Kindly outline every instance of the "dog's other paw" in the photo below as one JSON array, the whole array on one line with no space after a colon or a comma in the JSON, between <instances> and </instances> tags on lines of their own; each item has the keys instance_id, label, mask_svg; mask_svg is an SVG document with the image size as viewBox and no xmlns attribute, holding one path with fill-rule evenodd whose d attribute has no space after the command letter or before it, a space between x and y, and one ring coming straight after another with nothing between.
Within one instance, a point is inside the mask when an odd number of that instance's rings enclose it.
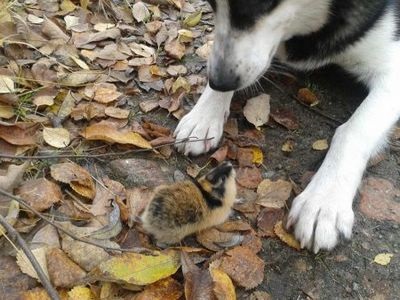
<instances>
[{"instance_id":1,"label":"dog's other paw","mask_svg":"<svg viewBox=\"0 0 400 300\"><path fill-rule=\"evenodd\" d=\"M233 92L222 93L214 91L207 86L205 91L191 111L181 119L174 133L175 138L178 142L182 140L190 138L189 142L176 144L177 150L187 155L199 155L217 147L222 136L223 132L224 123L229 114L229 107ZM203 141L195 141L195 139L200 139Z\"/></svg>"},{"instance_id":2,"label":"dog's other paw","mask_svg":"<svg viewBox=\"0 0 400 300\"><path fill-rule=\"evenodd\" d=\"M344 236L346 239L350 239L354 220L354 214L351 206L352 202L352 193L345 193L336 187L335 183L331 183L329 187L319 186L311 184L306 190L295 199L289 214L287 227L294 226L294 232L295 236L299 241L303 249L305 247L317 253L321 249L329 250L333 249L338 243L340 235Z\"/></svg>"}]
</instances>

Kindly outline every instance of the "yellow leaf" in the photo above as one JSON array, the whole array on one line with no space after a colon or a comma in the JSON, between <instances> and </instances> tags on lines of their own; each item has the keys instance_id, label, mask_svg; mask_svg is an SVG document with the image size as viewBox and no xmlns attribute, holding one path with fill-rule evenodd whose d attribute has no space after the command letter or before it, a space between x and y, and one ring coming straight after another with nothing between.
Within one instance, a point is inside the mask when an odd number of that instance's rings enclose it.
<instances>
[{"instance_id":1,"label":"yellow leaf","mask_svg":"<svg viewBox=\"0 0 400 300\"><path fill-rule=\"evenodd\" d=\"M152 147L149 142L137 133L132 131L122 130L120 131L112 126L107 124L107 122L101 122L92 125L88 127L83 131L82 136L89 140L101 140L114 143L124 144L128 144L136 146L140 148L151 149Z\"/></svg>"},{"instance_id":2,"label":"yellow leaf","mask_svg":"<svg viewBox=\"0 0 400 300\"><path fill-rule=\"evenodd\" d=\"M288 153L293 152L294 148L294 141L292 140L287 140L282 146L281 150L284 152Z\"/></svg>"},{"instance_id":3,"label":"yellow leaf","mask_svg":"<svg viewBox=\"0 0 400 300\"><path fill-rule=\"evenodd\" d=\"M301 250L301 248L299 242L295 239L293 235L289 233L284 229L282 221L279 221L279 222L275 224L274 229L275 234L279 237L279 239L289 246L297 250Z\"/></svg>"},{"instance_id":4,"label":"yellow leaf","mask_svg":"<svg viewBox=\"0 0 400 300\"><path fill-rule=\"evenodd\" d=\"M185 90L185 91L189 93L191 89L190 83L184 78L180 76L179 76L175 81L172 86L172 91L174 94L177 90L181 88Z\"/></svg>"},{"instance_id":5,"label":"yellow leaf","mask_svg":"<svg viewBox=\"0 0 400 300\"><path fill-rule=\"evenodd\" d=\"M46 143L56 148L64 148L69 145L70 141L70 135L69 131L63 128L51 128L45 127L43 130L43 137Z\"/></svg>"},{"instance_id":6,"label":"yellow leaf","mask_svg":"<svg viewBox=\"0 0 400 300\"><path fill-rule=\"evenodd\" d=\"M0 118L8 119L12 118L15 114L14 115L14 110L12 106L4 105L0 104Z\"/></svg>"},{"instance_id":7,"label":"yellow leaf","mask_svg":"<svg viewBox=\"0 0 400 300\"><path fill-rule=\"evenodd\" d=\"M22 272L28 275L33 278L38 279L40 279L39 278L36 271L33 267L32 264L22 250L18 250L17 253L16 257L17 259L17 263ZM42 247L38 248L32 250L32 252L42 269L47 278L49 278L49 276L47 268L46 258L47 246Z\"/></svg>"},{"instance_id":8,"label":"yellow leaf","mask_svg":"<svg viewBox=\"0 0 400 300\"><path fill-rule=\"evenodd\" d=\"M320 139L322 140L318 140L313 143L312 147L314 150L321 151L327 150L329 148L328 141L325 139Z\"/></svg>"},{"instance_id":9,"label":"yellow leaf","mask_svg":"<svg viewBox=\"0 0 400 300\"><path fill-rule=\"evenodd\" d=\"M74 11L76 8L75 4L70 0L63 0L60 5L60 7L63 12L68 12L66 13Z\"/></svg>"},{"instance_id":10,"label":"yellow leaf","mask_svg":"<svg viewBox=\"0 0 400 300\"><path fill-rule=\"evenodd\" d=\"M15 91L14 82L11 78L11 77L3 75L0 75L0 94L7 93L11 93Z\"/></svg>"},{"instance_id":11,"label":"yellow leaf","mask_svg":"<svg viewBox=\"0 0 400 300\"><path fill-rule=\"evenodd\" d=\"M376 255L374 259L374 262L380 265L385 266L389 264L393 255L392 253L382 253L377 255Z\"/></svg>"},{"instance_id":12,"label":"yellow leaf","mask_svg":"<svg viewBox=\"0 0 400 300\"><path fill-rule=\"evenodd\" d=\"M95 296L90 289L84 286L76 286L67 293L70 300L94 300L96 299Z\"/></svg>"},{"instance_id":13,"label":"yellow leaf","mask_svg":"<svg viewBox=\"0 0 400 300\"><path fill-rule=\"evenodd\" d=\"M193 27L197 25L200 21L202 16L202 11L198 11L189 15L185 18L183 22L184 24L185 25L189 27Z\"/></svg>"},{"instance_id":14,"label":"yellow leaf","mask_svg":"<svg viewBox=\"0 0 400 300\"><path fill-rule=\"evenodd\" d=\"M90 2L90 0L80 0L80 5L83 9L87 9L88 6Z\"/></svg>"},{"instance_id":15,"label":"yellow leaf","mask_svg":"<svg viewBox=\"0 0 400 300\"><path fill-rule=\"evenodd\" d=\"M180 29L182 30L178 30L178 40L183 43L188 43L192 41L193 39L193 35L192 31L184 29Z\"/></svg>"},{"instance_id":16,"label":"yellow leaf","mask_svg":"<svg viewBox=\"0 0 400 300\"><path fill-rule=\"evenodd\" d=\"M263 163L264 159L263 153L261 149L257 147L251 147L253 155L253 157L252 162L257 165L259 165Z\"/></svg>"},{"instance_id":17,"label":"yellow leaf","mask_svg":"<svg viewBox=\"0 0 400 300\"><path fill-rule=\"evenodd\" d=\"M170 251L166 253L160 253L157 255L146 255L135 253L125 253L121 255L113 257L107 261L102 263L88 275L98 280L113 281L137 285L147 285L168 277L175 273L180 268L180 256L178 251Z\"/></svg>"},{"instance_id":18,"label":"yellow leaf","mask_svg":"<svg viewBox=\"0 0 400 300\"><path fill-rule=\"evenodd\" d=\"M217 268L210 268L210 272L214 283L214 288L213 286L214 293L217 299L231 300L235 300L236 298L235 288L230 277L224 272L221 270Z\"/></svg>"}]
</instances>

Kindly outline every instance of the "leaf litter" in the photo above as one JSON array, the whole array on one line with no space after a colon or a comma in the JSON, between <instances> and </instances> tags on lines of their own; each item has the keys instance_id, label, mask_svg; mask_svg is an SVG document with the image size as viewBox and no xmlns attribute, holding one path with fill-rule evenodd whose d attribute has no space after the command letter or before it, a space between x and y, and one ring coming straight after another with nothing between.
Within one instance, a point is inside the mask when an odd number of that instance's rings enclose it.
<instances>
[{"instance_id":1,"label":"leaf litter","mask_svg":"<svg viewBox=\"0 0 400 300\"><path fill-rule=\"evenodd\" d=\"M20 196L34 208L47 214L78 237L88 237L107 247L119 249L124 245L145 246L150 252L157 248L140 227L140 215L153 195L153 189L143 184L129 187L98 174L95 167L56 158L57 154L103 154L107 152L149 150L149 157L161 157L165 160L175 157L169 144L174 142L170 125L153 117L153 113L165 113L178 120L188 111L187 104L199 97L207 82L203 70L213 45L212 26L208 22L212 14L210 7L202 1L171 0L159 6L138 1L133 4L126 2L65 1L31 1L30 5L17 4L19 16L8 8L4 11L6 18L0 17L0 26L15 23L8 30L9 36L20 34L20 40L3 42L8 63L0 65L0 153L54 155L49 165L29 161L19 166L5 162L0 171L0 188ZM264 281L265 264L258 254L262 248L261 238L279 238L290 247L299 250L299 245L282 225L293 187L291 181L265 179L263 165L268 162L264 133L273 120L291 132L301 127L295 115L283 109L270 108L270 95L261 94L248 100L242 111L249 129L244 131L238 129L238 118L230 118L225 126L225 139L204 164L190 163L185 171L189 177L196 178L211 164L229 159L237 162L237 184L249 202L235 204L235 212L243 216L242 220L231 220L217 227L204 230L187 242L201 251L187 251L182 248L171 248L155 253L121 253L78 241L56 229L39 231L33 240L39 246L35 251L57 290L73 299L96 299L98 292L131 295L139 299L180 299L183 294L190 299L235 299L237 288L253 289ZM37 218L21 212L15 201L9 201L7 209L2 212L18 230L29 232L36 228ZM311 106L318 105L318 97L307 88L298 91L299 100ZM23 271L35 278L35 272L19 254L18 261ZM24 292L27 297L42 297L45 290L39 288ZM281 150L287 153L293 152L294 143L288 138ZM21 227L15 225L23 218L32 225ZM325 150L323 145L314 146L314 150ZM153 174L148 164L148 175Z\"/></svg>"}]
</instances>

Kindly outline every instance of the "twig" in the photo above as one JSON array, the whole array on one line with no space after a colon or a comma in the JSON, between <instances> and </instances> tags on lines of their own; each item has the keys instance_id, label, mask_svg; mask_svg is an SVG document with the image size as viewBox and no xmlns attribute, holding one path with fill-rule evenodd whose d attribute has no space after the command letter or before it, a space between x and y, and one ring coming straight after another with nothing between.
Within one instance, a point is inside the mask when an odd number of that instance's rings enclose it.
<instances>
[{"instance_id":1,"label":"twig","mask_svg":"<svg viewBox=\"0 0 400 300\"><path fill-rule=\"evenodd\" d=\"M0 189L0 195L8 197L16 201L30 211L42 219L46 222L72 238L78 241L99 247L105 250L110 251L132 252L139 253L149 253L151 254L155 252L150 249L138 247L130 248L122 248L108 247L89 239L83 238L78 237L73 233L54 222L50 220L27 203L23 199L13 195L9 193L2 189Z\"/></svg>"},{"instance_id":2,"label":"twig","mask_svg":"<svg viewBox=\"0 0 400 300\"><path fill-rule=\"evenodd\" d=\"M6 220L0 213L0 224L6 229L8 234L12 239L16 240L19 245L31 263L39 278L43 286L52 300L59 300L60 298L56 290L52 285L40 265L23 238L21 236Z\"/></svg>"},{"instance_id":3,"label":"twig","mask_svg":"<svg viewBox=\"0 0 400 300\"><path fill-rule=\"evenodd\" d=\"M46 159L69 158L99 158L117 156L121 156L126 155L132 153L139 153L150 152L165 146L177 145L183 143L202 142L214 139L213 138L201 139L194 139L188 138L183 140L164 144L153 147L149 149L137 149L111 153L91 154L83 154L79 155L75 154L48 155L39 156L41 155L26 156L4 155L0 155L0 158L28 160L29 159Z\"/></svg>"}]
</instances>

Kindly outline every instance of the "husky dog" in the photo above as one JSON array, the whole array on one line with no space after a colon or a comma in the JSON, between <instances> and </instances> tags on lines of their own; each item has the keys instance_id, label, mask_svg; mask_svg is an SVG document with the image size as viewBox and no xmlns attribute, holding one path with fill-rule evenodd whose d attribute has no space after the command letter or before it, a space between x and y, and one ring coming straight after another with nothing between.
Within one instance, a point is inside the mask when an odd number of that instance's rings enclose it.
<instances>
[{"instance_id":1,"label":"husky dog","mask_svg":"<svg viewBox=\"0 0 400 300\"><path fill-rule=\"evenodd\" d=\"M337 64L352 74L368 87L369 94L350 119L336 130L331 146L322 165L308 186L294 201L289 214L288 227L293 226L295 235L302 246L317 252L321 249L329 250L336 246L340 235L350 239L354 218L352 203L369 159L384 146L386 137L400 116L400 0L208 0L215 11L215 40L208 64L209 83L191 112L181 120L175 132L178 139L194 136L198 138L214 138L205 142L189 143L178 146L179 150L187 155L198 155L216 147L222 135L224 122L227 118L233 93L252 84L266 72L273 58L277 58L289 65L300 70L312 70L330 64Z\"/></svg>"}]
</instances>

